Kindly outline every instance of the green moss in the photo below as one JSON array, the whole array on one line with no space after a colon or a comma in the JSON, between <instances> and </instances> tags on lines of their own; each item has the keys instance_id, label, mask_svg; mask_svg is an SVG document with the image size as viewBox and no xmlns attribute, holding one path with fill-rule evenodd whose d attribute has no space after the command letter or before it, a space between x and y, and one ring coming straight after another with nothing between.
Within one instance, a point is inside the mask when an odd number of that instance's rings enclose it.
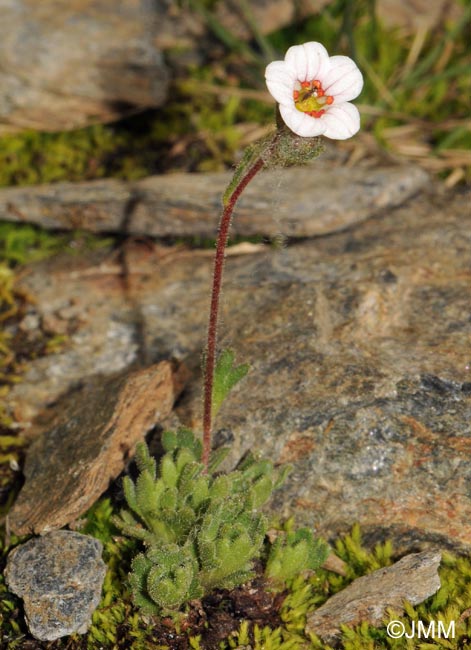
<instances>
[{"instance_id":1,"label":"green moss","mask_svg":"<svg viewBox=\"0 0 471 650\"><path fill-rule=\"evenodd\" d=\"M2 137L0 141L0 186L32 184L65 180L74 181L92 177L97 178L106 174L105 160L107 155L114 151L120 142L110 127L97 125L84 129L60 133L45 133L30 131Z\"/></svg>"},{"instance_id":2,"label":"green moss","mask_svg":"<svg viewBox=\"0 0 471 650\"><path fill-rule=\"evenodd\" d=\"M7 415L1 401L7 390L8 386L18 381L21 364L17 361L15 353L11 347L13 335L2 325L17 317L20 312L24 297L15 289L15 276L13 270L6 264L0 262L0 379L0 425L9 426L13 423Z\"/></svg>"},{"instance_id":3,"label":"green moss","mask_svg":"<svg viewBox=\"0 0 471 650\"><path fill-rule=\"evenodd\" d=\"M16 650L25 632L24 623L19 615L21 604L21 600L8 591L3 572L8 552L18 544L27 538L18 538L14 535L10 536L8 543L6 541L6 533L5 528L3 525L0 530L0 647L6 647L10 650Z\"/></svg>"},{"instance_id":4,"label":"green moss","mask_svg":"<svg viewBox=\"0 0 471 650\"><path fill-rule=\"evenodd\" d=\"M345 627L336 650L471 650L471 624L468 618L460 622L460 615L467 610L471 601L471 557L455 557L445 552L439 573L442 586L436 594L418 606L407 605L405 615L392 614L386 619L383 627L374 627L365 623L353 629ZM324 570L317 571L315 575L307 579L300 576L291 582L281 610L282 626L275 630L255 628L251 631L248 622L243 622L238 633L223 644L224 649L245 647L250 644L253 650L333 650L330 645L324 643L314 635L307 637L304 633L307 614L323 604L330 596L344 588L356 578L393 562L392 556L393 550L391 543L387 542L370 551L362 545L359 526L355 526L351 534L337 541L336 552L347 564L347 575L343 577ZM387 636L386 623L392 619L403 621L406 631L410 632L412 621L422 621L426 624L432 621L442 621L447 631L451 622L455 621L455 639L392 639Z\"/></svg>"},{"instance_id":5,"label":"green moss","mask_svg":"<svg viewBox=\"0 0 471 650\"><path fill-rule=\"evenodd\" d=\"M130 641L129 647L139 650L146 648L145 642L150 628L138 615L132 604L128 584L127 575L130 569L131 560L136 551L136 544L131 540L122 537L112 523L113 509L110 498L102 498L87 514L80 529L82 533L90 535L100 540L104 547L103 558L107 566L107 571L104 582L102 599L92 618L92 624L86 637L88 650L96 650L100 647L113 648L124 635Z\"/></svg>"},{"instance_id":6,"label":"green moss","mask_svg":"<svg viewBox=\"0 0 471 650\"><path fill-rule=\"evenodd\" d=\"M22 224L0 221L0 263L3 263L3 268L10 268L45 259L63 251L67 251L71 254L76 254L109 246L114 243L114 239L110 237L100 237L83 231L59 232L51 231L29 224ZM4 274L3 270L0 274L0 284ZM14 278L12 274L10 282L14 284Z\"/></svg>"},{"instance_id":7,"label":"green moss","mask_svg":"<svg viewBox=\"0 0 471 650\"><path fill-rule=\"evenodd\" d=\"M459 619L471 604L471 557L454 557L445 552L439 572L442 585L437 593L417 607L407 605L405 615L392 614L383 626L378 628L363 624L354 629L344 628L337 650L471 650L471 619ZM104 546L103 556L108 567L101 603L93 616L92 626L86 635L77 635L54 642L54 650L117 650L128 648L135 650L173 650L171 641L163 643L156 633L155 621L141 617L132 604L127 578L132 557L136 550L135 543L121 537L112 524L113 508L109 498L103 498L86 515L80 530L101 540ZM239 629L220 644L221 650L239 649L249 647L253 650L333 650L313 635L308 637L304 634L307 615L356 578L393 562L393 550L389 541L370 550L362 545L359 527L357 525L348 536L338 540L335 546L336 553L347 563L347 575L343 577L321 569L309 577L300 575L289 582L280 613L282 625L276 629L255 626L248 620L242 621ZM20 650L23 639L28 638L19 599L9 593L0 573L0 639L7 640L9 650ZM402 621L409 632L413 621L442 621L445 629L455 620L455 639L392 639L387 636L386 623L393 618ZM180 641L194 650L207 650L200 634L191 633L191 628L186 637L177 631ZM0 561L3 567L7 551L21 540L12 539L9 548L0 543Z\"/></svg>"}]
</instances>

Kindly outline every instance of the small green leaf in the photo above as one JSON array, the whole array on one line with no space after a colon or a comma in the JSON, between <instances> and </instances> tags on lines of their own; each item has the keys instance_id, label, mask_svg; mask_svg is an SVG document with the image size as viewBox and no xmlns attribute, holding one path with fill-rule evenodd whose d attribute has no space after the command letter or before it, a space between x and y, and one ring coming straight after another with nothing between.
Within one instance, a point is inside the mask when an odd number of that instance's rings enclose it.
<instances>
[{"instance_id":1,"label":"small green leaf","mask_svg":"<svg viewBox=\"0 0 471 650\"><path fill-rule=\"evenodd\" d=\"M162 459L160 465L160 472L161 478L165 485L169 487L174 487L177 485L178 475L177 469L175 463L170 455L165 455Z\"/></svg>"},{"instance_id":2,"label":"small green leaf","mask_svg":"<svg viewBox=\"0 0 471 650\"><path fill-rule=\"evenodd\" d=\"M141 442L136 445L136 452L135 457L136 463L141 473L147 470L152 478L155 479L156 475L156 463L154 458L150 456L149 450L147 446L144 442Z\"/></svg>"},{"instance_id":3,"label":"small green leaf","mask_svg":"<svg viewBox=\"0 0 471 650\"><path fill-rule=\"evenodd\" d=\"M175 463L178 475L180 475L183 469L186 466L190 464L194 465L197 460L192 450L184 447L177 452L176 457ZM201 471L203 468L201 465Z\"/></svg>"},{"instance_id":4,"label":"small green leaf","mask_svg":"<svg viewBox=\"0 0 471 650\"><path fill-rule=\"evenodd\" d=\"M265 575L275 583L283 584L305 570L317 570L326 559L329 551L327 544L321 539L316 539L308 528L302 528L279 537L272 546L266 563Z\"/></svg>"},{"instance_id":5,"label":"small green leaf","mask_svg":"<svg viewBox=\"0 0 471 650\"><path fill-rule=\"evenodd\" d=\"M224 400L230 391L249 371L249 364L242 364L238 366L234 366L235 353L231 350L227 349L222 352L217 361L214 373L212 401L212 412L215 417Z\"/></svg>"},{"instance_id":6,"label":"small green leaf","mask_svg":"<svg viewBox=\"0 0 471 650\"><path fill-rule=\"evenodd\" d=\"M230 449L225 447L221 447L212 451L209 463L208 470L210 474L214 473L219 466L224 460L230 452Z\"/></svg>"},{"instance_id":7,"label":"small green leaf","mask_svg":"<svg viewBox=\"0 0 471 650\"><path fill-rule=\"evenodd\" d=\"M161 487L152 477L147 469L141 472L136 481L135 490L136 505L137 505L136 511L144 520L145 518L155 516L158 510L158 500Z\"/></svg>"},{"instance_id":8,"label":"small green leaf","mask_svg":"<svg viewBox=\"0 0 471 650\"><path fill-rule=\"evenodd\" d=\"M161 441L163 448L167 452L174 450L178 445L177 434L172 431L164 431L162 434Z\"/></svg>"},{"instance_id":9,"label":"small green leaf","mask_svg":"<svg viewBox=\"0 0 471 650\"><path fill-rule=\"evenodd\" d=\"M135 604L141 608L145 612L151 614L155 614L159 612L159 608L153 600L148 596L146 586L148 573L152 566L152 563L146 558L144 554L139 554L134 559L131 566L132 572L130 575L129 580Z\"/></svg>"},{"instance_id":10,"label":"small green leaf","mask_svg":"<svg viewBox=\"0 0 471 650\"><path fill-rule=\"evenodd\" d=\"M146 589L152 600L165 610L178 609L192 597L193 587L197 565L188 547L181 547L174 544L151 550L147 553L146 559L151 562L151 566L146 576Z\"/></svg>"},{"instance_id":11,"label":"small green leaf","mask_svg":"<svg viewBox=\"0 0 471 650\"><path fill-rule=\"evenodd\" d=\"M136 497L136 493L135 486L133 482L129 476L125 476L123 480L123 489L125 498L128 505L133 511L139 514L139 509Z\"/></svg>"}]
</instances>

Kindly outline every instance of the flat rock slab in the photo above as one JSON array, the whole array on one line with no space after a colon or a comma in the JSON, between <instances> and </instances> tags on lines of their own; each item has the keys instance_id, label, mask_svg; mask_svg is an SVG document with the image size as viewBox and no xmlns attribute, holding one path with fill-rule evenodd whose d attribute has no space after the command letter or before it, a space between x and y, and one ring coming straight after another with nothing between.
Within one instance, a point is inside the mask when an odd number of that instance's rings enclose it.
<instances>
[{"instance_id":1,"label":"flat rock slab","mask_svg":"<svg viewBox=\"0 0 471 650\"><path fill-rule=\"evenodd\" d=\"M124 232L136 235L206 237L214 237L221 208L221 196L232 177L232 172L201 174L171 174L150 177L134 183L114 180L95 181L86 183L62 183L33 187L0 189L0 219L35 223L47 228L74 229L81 228L95 232ZM331 233L362 221L384 210L401 204L430 183L428 175L417 166L361 163L352 168L339 165L337 161L322 157L310 166L262 172L249 185L239 203L232 234L252 236L260 234L275 237L281 232L286 236L301 237Z\"/></svg>"},{"instance_id":2,"label":"flat rock slab","mask_svg":"<svg viewBox=\"0 0 471 650\"><path fill-rule=\"evenodd\" d=\"M151 427L168 416L184 384L186 373L183 368L174 368L171 363L164 361L149 368L105 380L101 378L89 383L84 389L74 391L61 404L61 410L29 447L24 469L25 483L9 515L10 528L18 535L41 533L63 527L84 513L108 487L109 483L123 470L126 460L133 454L135 445Z\"/></svg>"},{"instance_id":3,"label":"flat rock slab","mask_svg":"<svg viewBox=\"0 0 471 650\"><path fill-rule=\"evenodd\" d=\"M9 554L5 571L5 576L9 589L24 600L26 621L32 635L41 641L50 641L75 633L85 634L91 623L91 618L101 598L102 585L106 572L106 566L101 558L102 544L94 538L71 531L62 530L32 539L16 548Z\"/></svg>"},{"instance_id":4,"label":"flat rock slab","mask_svg":"<svg viewBox=\"0 0 471 650\"><path fill-rule=\"evenodd\" d=\"M430 192L343 232L278 249L267 247L252 254L227 258L220 345L234 348L238 363L249 362L253 368L224 404L215 423L216 443L230 442L233 463L249 448L257 449L276 462L292 462L294 469L269 506L281 517L295 514L300 524L314 527L327 538L349 530L358 521L370 541L392 537L402 553L422 543L471 548L471 322L468 315L471 302L471 219L468 194L458 193L442 196ZM86 259L63 258L31 266L20 286L37 299L30 312L41 324L79 313L77 327L63 351L30 363L23 383L13 387L7 399L17 414L35 411L88 374L109 363L115 373L117 357L123 368L135 361L138 345L149 361L172 357L186 361L196 372L176 410L182 423L201 431L201 382L197 381L206 332L212 262L211 251L156 248L152 250L136 243L126 250L127 288L122 287L123 268L105 251Z\"/></svg>"},{"instance_id":5,"label":"flat rock slab","mask_svg":"<svg viewBox=\"0 0 471 650\"><path fill-rule=\"evenodd\" d=\"M322 606L307 616L306 633L314 633L326 642L334 642L340 633L342 624L352 627L364 622L377 626L383 624L390 609L399 616L404 610L404 600L415 606L437 592L441 585L438 570L441 559L441 553L436 551L427 551L406 556L390 567L380 569L368 575L359 578L343 590L333 596Z\"/></svg>"}]
</instances>

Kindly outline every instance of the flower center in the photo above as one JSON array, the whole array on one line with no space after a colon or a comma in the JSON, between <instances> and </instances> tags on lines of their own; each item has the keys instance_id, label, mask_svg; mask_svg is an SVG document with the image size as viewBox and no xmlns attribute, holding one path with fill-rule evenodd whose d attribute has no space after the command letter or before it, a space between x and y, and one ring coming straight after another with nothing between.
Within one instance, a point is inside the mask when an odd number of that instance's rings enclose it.
<instances>
[{"instance_id":1,"label":"flower center","mask_svg":"<svg viewBox=\"0 0 471 650\"><path fill-rule=\"evenodd\" d=\"M309 81L297 82L293 91L293 97L295 106L298 110L316 118L320 117L326 112L324 106L332 104L335 97L326 95L319 80Z\"/></svg>"}]
</instances>

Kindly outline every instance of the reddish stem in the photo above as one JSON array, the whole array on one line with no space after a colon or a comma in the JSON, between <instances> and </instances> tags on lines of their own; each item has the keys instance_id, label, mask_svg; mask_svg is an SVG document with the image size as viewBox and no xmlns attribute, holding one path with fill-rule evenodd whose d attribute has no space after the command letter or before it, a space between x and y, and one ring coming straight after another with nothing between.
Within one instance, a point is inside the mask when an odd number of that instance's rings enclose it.
<instances>
[{"instance_id":1,"label":"reddish stem","mask_svg":"<svg viewBox=\"0 0 471 650\"><path fill-rule=\"evenodd\" d=\"M236 202L247 185L264 165L264 161L260 157L242 178L232 194L223 212L219 225L214 264L213 277L206 355L204 385L203 439L202 461L207 472L211 448L212 426L212 399L214 372L215 367L219 305L225 256L225 251L233 212Z\"/></svg>"}]
</instances>

